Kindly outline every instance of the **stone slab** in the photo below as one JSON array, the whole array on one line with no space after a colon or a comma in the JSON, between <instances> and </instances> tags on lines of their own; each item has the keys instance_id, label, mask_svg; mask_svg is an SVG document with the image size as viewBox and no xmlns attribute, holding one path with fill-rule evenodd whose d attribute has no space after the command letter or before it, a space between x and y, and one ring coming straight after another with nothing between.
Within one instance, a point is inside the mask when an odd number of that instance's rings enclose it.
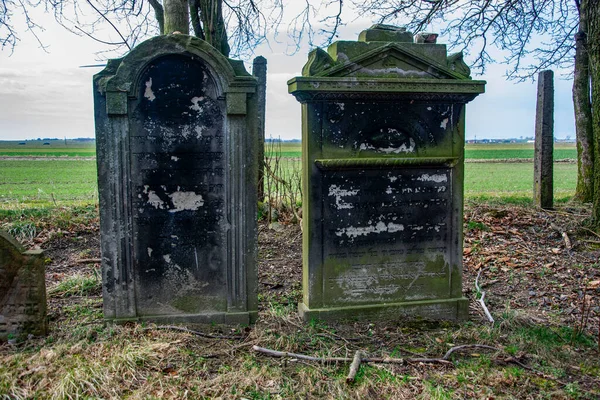
<instances>
[{"instance_id":1,"label":"stone slab","mask_svg":"<svg viewBox=\"0 0 600 400\"><path fill-rule=\"evenodd\" d=\"M41 250L25 251L19 243L6 232L0 230L0 341L30 335L45 335L47 331L47 312L45 278L45 269L44 256Z\"/></svg>"},{"instance_id":2,"label":"stone slab","mask_svg":"<svg viewBox=\"0 0 600 400\"><path fill-rule=\"evenodd\" d=\"M103 290L105 318L112 321L142 320L202 323L250 323L256 319L257 301L256 244L256 218L257 138L255 89L257 80L245 72L242 64L227 59L204 41L185 35L169 35L151 39L141 44L121 60L110 62L106 69L95 77L95 102L102 248ZM111 99L125 93L126 102L112 105Z\"/></svg>"}]
</instances>

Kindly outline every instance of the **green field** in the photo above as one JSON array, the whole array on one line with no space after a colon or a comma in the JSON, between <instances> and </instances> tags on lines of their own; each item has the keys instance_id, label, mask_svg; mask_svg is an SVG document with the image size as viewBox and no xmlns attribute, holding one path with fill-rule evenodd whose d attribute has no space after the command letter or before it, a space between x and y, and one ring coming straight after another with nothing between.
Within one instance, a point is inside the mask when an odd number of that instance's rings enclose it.
<instances>
[{"instance_id":1,"label":"green field","mask_svg":"<svg viewBox=\"0 0 600 400\"><path fill-rule=\"evenodd\" d=\"M91 157L95 156L95 142L68 140L33 140L24 142L12 141L0 141L0 156L66 156ZM500 144L492 143L490 144L467 144L465 148L465 158L470 159L532 159L534 153L533 144L527 143L518 143ZM267 142L264 147L268 156L277 154L283 158L301 158L301 143L295 142L271 143ZM577 159L575 143L557 143L554 147L554 159Z\"/></svg>"},{"instance_id":2,"label":"green field","mask_svg":"<svg viewBox=\"0 0 600 400\"><path fill-rule=\"evenodd\" d=\"M28 160L0 160L0 208L11 208L25 206L41 206L96 202L97 194L96 160L71 159L59 160L54 159Z\"/></svg>"},{"instance_id":3,"label":"green field","mask_svg":"<svg viewBox=\"0 0 600 400\"><path fill-rule=\"evenodd\" d=\"M0 208L14 208L47 206L77 203L97 203L96 161L73 157L32 159L4 157L0 162ZM494 163L465 163L465 198L486 198L526 200L531 198L533 175L533 166L532 162L512 163ZM20 145L16 142L0 142L0 155L10 154L14 156L71 156L86 157L95 155L95 144L87 142L61 141L50 141L51 145L43 145L44 141L30 141L25 145ZM485 159L530 158L534 152L531 144L490 144L488 145L467 145L467 154L475 154L474 158ZM265 147L267 154L271 154L271 160L275 159L274 154L279 154L280 169L277 174L287 180L298 179L299 158L301 154L300 143L271 144L267 143ZM554 193L557 200L566 199L573 195L575 190L577 166L573 163L555 163ZM558 145L555 150L558 158L573 158L575 154L575 145Z\"/></svg>"},{"instance_id":4,"label":"green field","mask_svg":"<svg viewBox=\"0 0 600 400\"><path fill-rule=\"evenodd\" d=\"M533 163L465 163L465 198L487 197L502 198L531 198L533 190ZM569 163L554 163L554 197L558 200L564 200L573 196L575 191L577 180L577 165Z\"/></svg>"},{"instance_id":5,"label":"green field","mask_svg":"<svg viewBox=\"0 0 600 400\"><path fill-rule=\"evenodd\" d=\"M533 159L534 155L534 146L530 143L491 143L489 144L466 144L465 149L465 159ZM266 143L265 148L267 154L275 154L279 153L282 157L297 158L301 157L301 143L285 143ZM555 160L570 159L577 159L577 151L574 143L557 143L554 147L554 153L553 155Z\"/></svg>"},{"instance_id":6,"label":"green field","mask_svg":"<svg viewBox=\"0 0 600 400\"><path fill-rule=\"evenodd\" d=\"M533 159L534 155L534 146L530 143L511 143L507 144L501 143L493 143L489 144L467 144L465 148L465 159ZM574 143L556 143L554 146L554 153L553 155L555 160L568 159L577 159L577 151Z\"/></svg>"},{"instance_id":7,"label":"green field","mask_svg":"<svg viewBox=\"0 0 600 400\"><path fill-rule=\"evenodd\" d=\"M96 153L95 141L59 140L31 140L29 141L0 141L0 156L5 156L24 157L35 156L42 157L46 156L59 157L67 156L76 157L94 157Z\"/></svg>"}]
</instances>

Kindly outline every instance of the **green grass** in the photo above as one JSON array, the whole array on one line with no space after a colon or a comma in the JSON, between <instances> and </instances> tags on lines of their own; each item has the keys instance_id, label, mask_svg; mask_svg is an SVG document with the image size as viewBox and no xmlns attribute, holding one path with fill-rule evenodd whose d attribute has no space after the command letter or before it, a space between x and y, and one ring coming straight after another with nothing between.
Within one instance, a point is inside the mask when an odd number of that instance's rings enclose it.
<instances>
[{"instance_id":1,"label":"green grass","mask_svg":"<svg viewBox=\"0 0 600 400\"><path fill-rule=\"evenodd\" d=\"M91 202L97 202L97 189L96 162L92 160L60 160L53 159L49 160L0 160L0 205L23 203L30 205L54 205Z\"/></svg>"},{"instance_id":2,"label":"green grass","mask_svg":"<svg viewBox=\"0 0 600 400\"><path fill-rule=\"evenodd\" d=\"M96 153L95 141L91 141L87 142L71 140L34 140L32 141L0 141L0 156L28 157L29 156L45 156L60 157L64 156L79 157L94 157Z\"/></svg>"},{"instance_id":3,"label":"green grass","mask_svg":"<svg viewBox=\"0 0 600 400\"><path fill-rule=\"evenodd\" d=\"M275 155L279 155L283 158L301 158L301 143L297 142L290 143L288 142L284 142L280 143L276 142L271 143L267 142L265 145L265 153L267 157L274 157Z\"/></svg>"},{"instance_id":4,"label":"green grass","mask_svg":"<svg viewBox=\"0 0 600 400\"><path fill-rule=\"evenodd\" d=\"M503 143L501 144L466 144L465 149L465 159L533 159L534 155L534 146L530 143ZM266 143L265 148L267 154L272 153L279 152L283 158L301 158L301 143L285 143ZM577 151L574 143L558 143L554 145L554 160L567 159L577 159Z\"/></svg>"},{"instance_id":5,"label":"green grass","mask_svg":"<svg viewBox=\"0 0 600 400\"><path fill-rule=\"evenodd\" d=\"M467 144L465 147L465 159L533 159L534 155L534 146L530 143L510 143L508 144ZM554 152L553 156L555 160L564 159L577 159L577 151L574 143L556 143L554 146Z\"/></svg>"},{"instance_id":6,"label":"green grass","mask_svg":"<svg viewBox=\"0 0 600 400\"><path fill-rule=\"evenodd\" d=\"M93 203L97 201L96 162L89 160L0 160L0 206L7 209L9 205L44 206ZM465 198L474 198L488 197L495 198L507 197L531 199L533 187L533 163L465 163ZM573 195L576 185L577 166L574 164L558 163L554 165L554 193L557 200L568 198ZM299 162L283 159L281 163L284 170Z\"/></svg>"},{"instance_id":7,"label":"green grass","mask_svg":"<svg viewBox=\"0 0 600 400\"><path fill-rule=\"evenodd\" d=\"M86 142L71 140L38 140L24 142L14 141L0 141L0 156L67 156L92 157L96 155L95 142ZM532 159L534 152L533 143L507 143L493 144L467 144L465 148L465 158L470 159ZM266 142L265 151L269 154L276 151L284 158L301 158L301 143L295 142L272 143ZM554 147L554 159L577 159L577 153L574 143L556 143Z\"/></svg>"},{"instance_id":8,"label":"green grass","mask_svg":"<svg viewBox=\"0 0 600 400\"><path fill-rule=\"evenodd\" d=\"M97 202L96 161L68 158L62 159L34 160L24 160L8 159L0 160L0 207L5 209L29 207L48 207L60 205L91 204ZM465 163L465 198L470 199L489 200L506 199L512 203L527 203L531 201L533 180L533 163ZM43 146L44 141L28 141L26 145L19 146L17 142L0 142L0 156L3 151L10 152L14 155L26 155L26 149L37 155L56 155L69 153L71 155L95 155L95 143L67 141L67 146L61 141L50 141L51 145ZM476 158L486 159L503 158L527 158L533 155L533 148L531 144L480 144L466 146L466 152ZM297 179L297 175L291 172L300 165L301 147L299 143L267 143L265 149L268 155L278 151L281 155L279 173L286 180ZM555 167L554 192L556 201L563 201L573 196L576 185L576 164L556 163ZM576 150L572 144L556 144L555 149L555 158L574 158Z\"/></svg>"},{"instance_id":9,"label":"green grass","mask_svg":"<svg viewBox=\"0 0 600 400\"><path fill-rule=\"evenodd\" d=\"M506 196L531 198L533 189L533 163L465 163L465 197L475 197L484 195L492 197L506 197ZM576 187L577 175L577 164L554 163L554 198L563 199L573 195Z\"/></svg>"},{"instance_id":10,"label":"green grass","mask_svg":"<svg viewBox=\"0 0 600 400\"><path fill-rule=\"evenodd\" d=\"M48 295L51 297L59 297L82 296L101 293L101 279L98 271L94 270L94 273L85 275L80 273L73 275L67 278L48 290Z\"/></svg>"}]
</instances>

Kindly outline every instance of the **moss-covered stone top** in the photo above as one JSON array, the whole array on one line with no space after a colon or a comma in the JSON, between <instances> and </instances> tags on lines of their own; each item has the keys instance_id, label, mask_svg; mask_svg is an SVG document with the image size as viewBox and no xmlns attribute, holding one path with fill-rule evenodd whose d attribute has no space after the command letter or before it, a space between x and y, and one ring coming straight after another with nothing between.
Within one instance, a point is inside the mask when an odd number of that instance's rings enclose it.
<instances>
[{"instance_id":1,"label":"moss-covered stone top","mask_svg":"<svg viewBox=\"0 0 600 400\"><path fill-rule=\"evenodd\" d=\"M138 92L136 86L138 76L151 61L163 56L175 54L180 54L203 59L216 73L221 79L219 83L224 91L253 91L256 84L256 79L246 71L242 61L227 58L207 42L192 36L180 34L173 34L154 37L141 43L133 49L122 59L109 60L106 68L98 74L98 86L101 91L129 92L131 94Z\"/></svg>"},{"instance_id":2,"label":"moss-covered stone top","mask_svg":"<svg viewBox=\"0 0 600 400\"><path fill-rule=\"evenodd\" d=\"M442 79L470 79L470 70L463 59L462 53L448 55L445 44L423 42L422 35L415 37L404 28L387 25L377 24L368 29L361 32L358 41L338 41L330 45L326 51L318 48L311 52L302 72L303 77L354 77L387 78ZM435 38L435 33L427 36Z\"/></svg>"}]
</instances>

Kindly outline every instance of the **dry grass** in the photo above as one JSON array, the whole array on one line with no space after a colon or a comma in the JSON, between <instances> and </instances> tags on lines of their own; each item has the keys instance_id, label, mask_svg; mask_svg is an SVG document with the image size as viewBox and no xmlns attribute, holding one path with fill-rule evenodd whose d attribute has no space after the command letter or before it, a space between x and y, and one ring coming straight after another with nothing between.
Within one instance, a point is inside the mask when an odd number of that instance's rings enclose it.
<instances>
[{"instance_id":1,"label":"dry grass","mask_svg":"<svg viewBox=\"0 0 600 400\"><path fill-rule=\"evenodd\" d=\"M137 398L316 399L360 399L567 398L598 398L600 394L600 355L596 338L598 309L592 308L592 316L581 333L576 330L580 297L577 284L594 280L600 274L597 260L600 249L576 222L580 215L566 209L552 214L525 208L480 206L470 204L466 214L466 244L472 251L465 256L465 292L472 300L471 321L460 324L415 324L399 321L337 323L301 322L295 310L300 294L300 231L295 225L276 232L261 225L259 267L261 303L258 322L251 327L189 326L207 333L240 336L237 340L210 339L183 332L156 329L143 324L105 325L102 319L101 300L92 273L94 267L73 262L82 257L98 257L97 218L59 236L40 232L36 238L44 238L50 262L48 272L50 332L46 338L32 338L13 345L0 344L0 398L15 399ZM352 357L358 349L373 357L442 357L452 346L477 343L497 347L498 351L470 349L453 354L451 366L418 363L362 365L353 384L346 384L347 363L321 363L269 357L253 352L252 345L322 357ZM482 283L487 285L489 305L497 321L493 327L486 323L475 300L472 281L480 262L485 262L489 269ZM552 227L552 223L567 231L576 247L572 250L551 251L562 246L562 237ZM550 291L560 290L568 298L551 297ZM506 256L498 251L509 252L510 260L500 261ZM538 302L546 295L552 303ZM589 291L586 296L597 296L597 292ZM527 293L534 286L537 295Z\"/></svg>"}]
</instances>

